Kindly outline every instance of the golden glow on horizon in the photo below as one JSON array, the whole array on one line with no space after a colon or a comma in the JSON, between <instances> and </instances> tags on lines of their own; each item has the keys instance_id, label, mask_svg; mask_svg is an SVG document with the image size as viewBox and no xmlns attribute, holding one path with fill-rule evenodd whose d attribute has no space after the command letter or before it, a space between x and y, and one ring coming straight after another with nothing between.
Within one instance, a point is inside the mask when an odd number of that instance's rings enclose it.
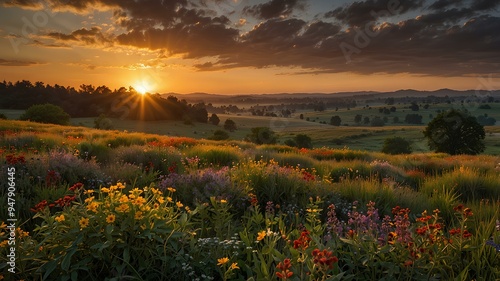
<instances>
[{"instance_id":1,"label":"golden glow on horizon","mask_svg":"<svg viewBox=\"0 0 500 281\"><path fill-rule=\"evenodd\" d=\"M146 81L142 81L140 82L135 84L133 87L139 94L144 95L147 93L150 93L152 89L152 86Z\"/></svg>"}]
</instances>

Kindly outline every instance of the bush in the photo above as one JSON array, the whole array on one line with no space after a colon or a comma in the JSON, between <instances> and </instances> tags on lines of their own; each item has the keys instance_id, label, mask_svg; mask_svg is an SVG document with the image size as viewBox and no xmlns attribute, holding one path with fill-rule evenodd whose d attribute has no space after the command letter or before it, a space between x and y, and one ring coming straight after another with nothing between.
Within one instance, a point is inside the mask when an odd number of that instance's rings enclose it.
<instances>
[{"instance_id":1,"label":"bush","mask_svg":"<svg viewBox=\"0 0 500 281\"><path fill-rule=\"evenodd\" d=\"M229 134L226 132L222 130L216 130L212 136L207 139L214 140L225 140L229 139Z\"/></svg>"},{"instance_id":2,"label":"bush","mask_svg":"<svg viewBox=\"0 0 500 281\"><path fill-rule=\"evenodd\" d=\"M45 104L33 105L27 109L25 113L20 116L20 120L27 120L35 122L44 123L56 124L63 125L68 125L69 123L70 115L67 113L60 107L52 104L47 103Z\"/></svg>"},{"instance_id":3,"label":"bush","mask_svg":"<svg viewBox=\"0 0 500 281\"><path fill-rule=\"evenodd\" d=\"M448 111L441 113L428 124L423 133L428 140L429 147L437 152L444 152L452 155L461 154L469 154L474 155L483 152L485 148L484 140L485 136L485 131L483 126L478 123L476 118L472 116L467 112L452 109Z\"/></svg>"},{"instance_id":4,"label":"bush","mask_svg":"<svg viewBox=\"0 0 500 281\"><path fill-rule=\"evenodd\" d=\"M276 133L269 128L267 127L255 127L251 129L251 133L246 136L245 140L248 141L258 144L275 144L277 141Z\"/></svg>"},{"instance_id":5,"label":"bush","mask_svg":"<svg viewBox=\"0 0 500 281\"><path fill-rule=\"evenodd\" d=\"M393 137L385 139L383 149L382 147L382 152L388 154L408 154L412 153L411 144L409 141L401 137Z\"/></svg>"},{"instance_id":6,"label":"bush","mask_svg":"<svg viewBox=\"0 0 500 281\"><path fill-rule=\"evenodd\" d=\"M111 130L115 128L114 127L112 121L103 114L102 113L99 117L94 120L94 128L99 129L107 130Z\"/></svg>"},{"instance_id":7,"label":"bush","mask_svg":"<svg viewBox=\"0 0 500 281\"><path fill-rule=\"evenodd\" d=\"M233 120L229 119L227 119L224 124L224 129L231 132L235 131L237 128L236 124Z\"/></svg>"}]
</instances>

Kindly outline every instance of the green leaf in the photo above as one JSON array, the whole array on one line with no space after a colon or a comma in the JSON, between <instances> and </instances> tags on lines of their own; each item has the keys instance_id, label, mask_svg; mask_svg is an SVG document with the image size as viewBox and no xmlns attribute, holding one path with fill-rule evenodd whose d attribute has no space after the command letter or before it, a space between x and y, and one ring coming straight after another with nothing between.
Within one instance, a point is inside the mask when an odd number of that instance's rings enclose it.
<instances>
[{"instance_id":1,"label":"green leaf","mask_svg":"<svg viewBox=\"0 0 500 281\"><path fill-rule=\"evenodd\" d=\"M72 247L66 254L63 259L61 264L61 268L65 271L69 271L69 270L71 263L71 258L75 253L77 250L77 248L76 247Z\"/></svg>"},{"instance_id":2,"label":"green leaf","mask_svg":"<svg viewBox=\"0 0 500 281\"><path fill-rule=\"evenodd\" d=\"M128 247L124 249L123 256L123 260L127 263L129 263L130 259L130 252Z\"/></svg>"},{"instance_id":3,"label":"green leaf","mask_svg":"<svg viewBox=\"0 0 500 281\"><path fill-rule=\"evenodd\" d=\"M45 271L45 273L42 278L42 280L47 280L47 278L57 266L58 262L58 259L55 259L43 265L41 269L43 270L41 271Z\"/></svg>"}]
</instances>

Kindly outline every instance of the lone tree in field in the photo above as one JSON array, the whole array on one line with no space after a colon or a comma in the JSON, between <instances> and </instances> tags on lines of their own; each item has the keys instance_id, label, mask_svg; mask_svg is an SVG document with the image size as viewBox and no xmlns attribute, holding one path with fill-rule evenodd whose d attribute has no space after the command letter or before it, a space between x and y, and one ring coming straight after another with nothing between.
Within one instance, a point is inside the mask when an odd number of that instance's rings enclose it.
<instances>
[{"instance_id":1,"label":"lone tree in field","mask_svg":"<svg viewBox=\"0 0 500 281\"><path fill-rule=\"evenodd\" d=\"M34 105L28 108L23 115L20 116L19 120L27 120L35 122L65 125L69 124L70 115L67 113L60 107L52 104L47 103L43 104Z\"/></svg>"},{"instance_id":2,"label":"lone tree in field","mask_svg":"<svg viewBox=\"0 0 500 281\"><path fill-rule=\"evenodd\" d=\"M467 112L452 109L448 111L442 112L431 121L423 132L424 135L428 140L429 147L437 152L444 152L452 155L463 154L468 154L475 155L484 151L485 147L484 143L485 133L484 127L479 124L475 117L472 116Z\"/></svg>"},{"instance_id":3,"label":"lone tree in field","mask_svg":"<svg viewBox=\"0 0 500 281\"><path fill-rule=\"evenodd\" d=\"M224 129L231 132L235 131L237 128L236 124L233 120L229 119L226 119L225 123L224 124Z\"/></svg>"},{"instance_id":4,"label":"lone tree in field","mask_svg":"<svg viewBox=\"0 0 500 281\"><path fill-rule=\"evenodd\" d=\"M220 123L220 120L218 116L216 115L218 114L213 113L212 114L209 119L208 121L212 124L216 126Z\"/></svg>"},{"instance_id":5,"label":"lone tree in field","mask_svg":"<svg viewBox=\"0 0 500 281\"><path fill-rule=\"evenodd\" d=\"M382 147L382 152L388 154L412 154L411 142L401 137L391 137L385 139L383 149Z\"/></svg>"},{"instance_id":6,"label":"lone tree in field","mask_svg":"<svg viewBox=\"0 0 500 281\"><path fill-rule=\"evenodd\" d=\"M248 141L258 144L276 144L277 142L277 138L275 132L270 129L271 128L265 127L255 127L251 129L251 133L246 136L245 140Z\"/></svg>"}]
</instances>

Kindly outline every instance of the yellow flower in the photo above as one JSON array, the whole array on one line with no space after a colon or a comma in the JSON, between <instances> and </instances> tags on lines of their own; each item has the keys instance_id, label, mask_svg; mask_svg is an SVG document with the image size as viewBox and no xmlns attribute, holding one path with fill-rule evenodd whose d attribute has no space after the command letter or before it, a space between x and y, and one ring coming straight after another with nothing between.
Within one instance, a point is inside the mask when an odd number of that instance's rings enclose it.
<instances>
[{"instance_id":1,"label":"yellow flower","mask_svg":"<svg viewBox=\"0 0 500 281\"><path fill-rule=\"evenodd\" d=\"M177 201L176 204L178 208L182 208L184 205L179 201Z\"/></svg>"},{"instance_id":2,"label":"yellow flower","mask_svg":"<svg viewBox=\"0 0 500 281\"><path fill-rule=\"evenodd\" d=\"M106 217L106 222L109 223L113 223L115 221L116 217L114 214L111 214Z\"/></svg>"},{"instance_id":3,"label":"yellow flower","mask_svg":"<svg viewBox=\"0 0 500 281\"><path fill-rule=\"evenodd\" d=\"M137 220L139 220L143 218L143 214L142 216L143 213L141 211L137 211L135 214L134 218Z\"/></svg>"},{"instance_id":4,"label":"yellow flower","mask_svg":"<svg viewBox=\"0 0 500 281\"><path fill-rule=\"evenodd\" d=\"M0 248L2 247L6 247L4 246L8 245L8 240L3 240L5 241L0 242Z\"/></svg>"},{"instance_id":5,"label":"yellow flower","mask_svg":"<svg viewBox=\"0 0 500 281\"><path fill-rule=\"evenodd\" d=\"M117 212L121 212L123 213L128 212L130 208L128 204L121 204L120 206L115 208L115 209Z\"/></svg>"},{"instance_id":6,"label":"yellow flower","mask_svg":"<svg viewBox=\"0 0 500 281\"><path fill-rule=\"evenodd\" d=\"M151 192L156 195L162 195L162 193L159 189L153 188L151 188Z\"/></svg>"},{"instance_id":7,"label":"yellow flower","mask_svg":"<svg viewBox=\"0 0 500 281\"><path fill-rule=\"evenodd\" d=\"M227 203L227 200L222 199L221 198L220 203L224 203L222 204Z\"/></svg>"},{"instance_id":8,"label":"yellow flower","mask_svg":"<svg viewBox=\"0 0 500 281\"><path fill-rule=\"evenodd\" d=\"M154 209L159 209L160 205L161 204L155 203L154 203L153 207L154 205Z\"/></svg>"},{"instance_id":9,"label":"yellow flower","mask_svg":"<svg viewBox=\"0 0 500 281\"><path fill-rule=\"evenodd\" d=\"M101 187L101 192L104 193L109 193L110 191L110 189L105 187L103 187L102 189Z\"/></svg>"},{"instance_id":10,"label":"yellow flower","mask_svg":"<svg viewBox=\"0 0 500 281\"><path fill-rule=\"evenodd\" d=\"M95 213L97 213L97 208L99 205L99 203L95 202L91 202L86 208L88 209L86 210L93 211Z\"/></svg>"},{"instance_id":11,"label":"yellow flower","mask_svg":"<svg viewBox=\"0 0 500 281\"><path fill-rule=\"evenodd\" d=\"M141 205L147 202L146 201L146 200L142 197L141 196L137 197L134 201L133 204L137 205Z\"/></svg>"},{"instance_id":12,"label":"yellow flower","mask_svg":"<svg viewBox=\"0 0 500 281\"><path fill-rule=\"evenodd\" d=\"M142 205L140 208L141 211L146 212L150 211L151 209L151 207L147 205Z\"/></svg>"},{"instance_id":13,"label":"yellow flower","mask_svg":"<svg viewBox=\"0 0 500 281\"><path fill-rule=\"evenodd\" d=\"M126 187L125 184L124 184L120 182L119 183L118 181L117 186L119 189L124 189Z\"/></svg>"},{"instance_id":14,"label":"yellow flower","mask_svg":"<svg viewBox=\"0 0 500 281\"><path fill-rule=\"evenodd\" d=\"M231 270L238 269L240 268L238 266L237 263L232 263L230 267Z\"/></svg>"},{"instance_id":15,"label":"yellow flower","mask_svg":"<svg viewBox=\"0 0 500 281\"><path fill-rule=\"evenodd\" d=\"M158 197L157 200L160 204L163 204L165 201L163 197Z\"/></svg>"},{"instance_id":16,"label":"yellow flower","mask_svg":"<svg viewBox=\"0 0 500 281\"><path fill-rule=\"evenodd\" d=\"M64 214L60 214L62 215L55 217L55 219L57 222L61 222L65 220Z\"/></svg>"},{"instance_id":17,"label":"yellow flower","mask_svg":"<svg viewBox=\"0 0 500 281\"><path fill-rule=\"evenodd\" d=\"M26 237L29 236L29 232L24 231L19 227L15 230L17 230L18 236L20 238Z\"/></svg>"},{"instance_id":18,"label":"yellow flower","mask_svg":"<svg viewBox=\"0 0 500 281\"><path fill-rule=\"evenodd\" d=\"M257 241L260 241L265 238L266 234L266 232L267 231L263 230L259 232L258 233Z\"/></svg>"},{"instance_id":19,"label":"yellow flower","mask_svg":"<svg viewBox=\"0 0 500 281\"><path fill-rule=\"evenodd\" d=\"M85 190L84 192L85 196L87 194L93 194L94 192L94 190L92 189L88 189L90 190Z\"/></svg>"},{"instance_id":20,"label":"yellow flower","mask_svg":"<svg viewBox=\"0 0 500 281\"><path fill-rule=\"evenodd\" d=\"M140 195L143 191L138 188L134 188L134 189L129 191L129 193L136 195Z\"/></svg>"},{"instance_id":21,"label":"yellow flower","mask_svg":"<svg viewBox=\"0 0 500 281\"><path fill-rule=\"evenodd\" d=\"M177 191L175 190L177 189L170 187L167 188L168 191L173 193Z\"/></svg>"},{"instance_id":22,"label":"yellow flower","mask_svg":"<svg viewBox=\"0 0 500 281\"><path fill-rule=\"evenodd\" d=\"M96 197L92 196L87 198L83 201L86 203L92 202L95 198Z\"/></svg>"},{"instance_id":23,"label":"yellow flower","mask_svg":"<svg viewBox=\"0 0 500 281\"><path fill-rule=\"evenodd\" d=\"M170 197L166 197L166 198L168 202L172 202L174 200Z\"/></svg>"},{"instance_id":24,"label":"yellow flower","mask_svg":"<svg viewBox=\"0 0 500 281\"><path fill-rule=\"evenodd\" d=\"M122 195L119 200L120 203L124 203L129 202L129 198L125 195Z\"/></svg>"},{"instance_id":25,"label":"yellow flower","mask_svg":"<svg viewBox=\"0 0 500 281\"><path fill-rule=\"evenodd\" d=\"M134 199L137 197L133 194L129 194L128 198L129 196L129 199Z\"/></svg>"},{"instance_id":26,"label":"yellow flower","mask_svg":"<svg viewBox=\"0 0 500 281\"><path fill-rule=\"evenodd\" d=\"M119 188L115 185L111 186L110 186L109 190L112 191L114 191L118 189Z\"/></svg>"},{"instance_id":27,"label":"yellow flower","mask_svg":"<svg viewBox=\"0 0 500 281\"><path fill-rule=\"evenodd\" d=\"M218 261L217 265L223 265L227 263L228 261L229 263L229 259L230 258L224 257L217 260Z\"/></svg>"},{"instance_id":28,"label":"yellow flower","mask_svg":"<svg viewBox=\"0 0 500 281\"><path fill-rule=\"evenodd\" d=\"M82 218L79 220L79 224L81 228L81 229L86 228L89 224L89 219L87 218Z\"/></svg>"},{"instance_id":29,"label":"yellow flower","mask_svg":"<svg viewBox=\"0 0 500 281\"><path fill-rule=\"evenodd\" d=\"M191 211L189 207L190 206L185 206L185 209L187 213L190 213Z\"/></svg>"}]
</instances>

